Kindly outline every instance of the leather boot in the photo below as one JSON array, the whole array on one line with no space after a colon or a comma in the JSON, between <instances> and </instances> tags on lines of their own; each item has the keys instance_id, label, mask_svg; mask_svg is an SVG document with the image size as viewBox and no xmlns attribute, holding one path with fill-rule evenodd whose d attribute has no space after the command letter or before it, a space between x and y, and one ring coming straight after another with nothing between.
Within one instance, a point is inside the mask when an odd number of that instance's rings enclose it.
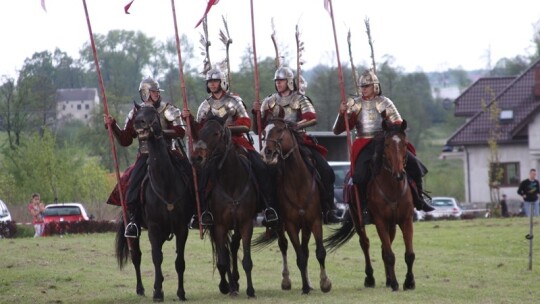
<instances>
[{"instance_id":1,"label":"leather boot","mask_svg":"<svg viewBox=\"0 0 540 304\"><path fill-rule=\"evenodd\" d=\"M132 210L128 210L128 219L129 223L126 226L124 236L127 238L136 238L139 236L139 232L140 232L136 222L136 212Z\"/></svg>"},{"instance_id":2,"label":"leather boot","mask_svg":"<svg viewBox=\"0 0 540 304\"><path fill-rule=\"evenodd\" d=\"M322 201L321 200L322 205L323 215L323 221L325 224L332 223L337 223L341 221L336 215L334 208L335 206L334 201L334 197L333 193L328 193L327 192L326 197L321 197Z\"/></svg>"},{"instance_id":3,"label":"leather boot","mask_svg":"<svg viewBox=\"0 0 540 304\"><path fill-rule=\"evenodd\" d=\"M359 193L360 198L361 212L363 225L367 225L372 224L372 220L370 212L368 209L367 202L367 185L365 186L361 186L359 187L360 195Z\"/></svg>"},{"instance_id":4,"label":"leather boot","mask_svg":"<svg viewBox=\"0 0 540 304\"><path fill-rule=\"evenodd\" d=\"M423 186L421 181L416 183L417 188L416 195L414 195L414 200L415 208L420 211L429 212L433 211L436 209L430 205L429 202L431 201L431 197L425 193L423 191Z\"/></svg>"}]
</instances>

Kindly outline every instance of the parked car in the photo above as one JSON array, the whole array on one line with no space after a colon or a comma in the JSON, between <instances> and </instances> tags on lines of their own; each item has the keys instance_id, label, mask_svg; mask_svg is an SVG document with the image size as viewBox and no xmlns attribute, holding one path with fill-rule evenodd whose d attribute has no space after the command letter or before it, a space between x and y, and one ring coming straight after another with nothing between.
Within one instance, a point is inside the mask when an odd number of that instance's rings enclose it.
<instances>
[{"instance_id":1,"label":"parked car","mask_svg":"<svg viewBox=\"0 0 540 304\"><path fill-rule=\"evenodd\" d=\"M0 222L5 222L12 221L12 218L10 213L8 209L6 204L1 200L0 201Z\"/></svg>"},{"instance_id":2,"label":"parked car","mask_svg":"<svg viewBox=\"0 0 540 304\"><path fill-rule=\"evenodd\" d=\"M342 219L349 208L348 204L343 201L343 190L346 176L350 169L350 162L346 161L330 161L329 164L332 167L335 174L334 193L334 205L335 203L334 211L337 218Z\"/></svg>"},{"instance_id":3,"label":"parked car","mask_svg":"<svg viewBox=\"0 0 540 304\"><path fill-rule=\"evenodd\" d=\"M73 222L86 221L90 220L90 219L85 208L82 204L78 203L60 203L56 204L50 204L46 206L43 215L45 225L52 222Z\"/></svg>"},{"instance_id":4,"label":"parked car","mask_svg":"<svg viewBox=\"0 0 540 304\"><path fill-rule=\"evenodd\" d=\"M435 208L435 210L426 214L434 218L451 217L460 218L463 212L461 207L458 202L456 198L452 197L432 197L431 205Z\"/></svg>"}]
</instances>

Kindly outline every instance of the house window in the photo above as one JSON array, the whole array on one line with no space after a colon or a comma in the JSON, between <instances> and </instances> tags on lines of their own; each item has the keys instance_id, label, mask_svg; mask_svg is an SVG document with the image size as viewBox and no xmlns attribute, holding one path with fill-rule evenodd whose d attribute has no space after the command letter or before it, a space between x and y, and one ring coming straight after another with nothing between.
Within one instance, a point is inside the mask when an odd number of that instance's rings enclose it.
<instances>
[{"instance_id":1,"label":"house window","mask_svg":"<svg viewBox=\"0 0 540 304\"><path fill-rule=\"evenodd\" d=\"M494 172L500 172L500 187L514 187L519 186L520 182L520 169L519 162L510 162L508 163L499 163L498 166L499 170L495 170L497 164L493 163L491 165L491 169L492 173L490 177L491 181L495 180Z\"/></svg>"},{"instance_id":2,"label":"house window","mask_svg":"<svg viewBox=\"0 0 540 304\"><path fill-rule=\"evenodd\" d=\"M88 103L87 105L86 103L85 108L87 110L90 108Z\"/></svg>"},{"instance_id":3,"label":"house window","mask_svg":"<svg viewBox=\"0 0 540 304\"><path fill-rule=\"evenodd\" d=\"M77 110L81 110L81 105L79 105L81 104L77 105Z\"/></svg>"}]
</instances>

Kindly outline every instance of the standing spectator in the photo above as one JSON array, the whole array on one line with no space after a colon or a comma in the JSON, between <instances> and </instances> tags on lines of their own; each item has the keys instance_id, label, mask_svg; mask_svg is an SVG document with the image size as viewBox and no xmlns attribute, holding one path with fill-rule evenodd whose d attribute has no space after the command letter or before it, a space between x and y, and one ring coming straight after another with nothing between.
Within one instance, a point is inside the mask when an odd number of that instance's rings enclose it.
<instances>
[{"instance_id":1,"label":"standing spectator","mask_svg":"<svg viewBox=\"0 0 540 304\"><path fill-rule=\"evenodd\" d=\"M29 211L32 216L32 221L35 231L34 237L38 237L42 236L44 228L43 215L45 208L44 204L40 201L40 195L36 193L34 193L33 195L32 193L32 198L28 206Z\"/></svg>"},{"instance_id":2,"label":"standing spectator","mask_svg":"<svg viewBox=\"0 0 540 304\"><path fill-rule=\"evenodd\" d=\"M501 209L501 213L502 217L509 217L508 210L507 202L507 198L506 194L502 194L502 198L500 202Z\"/></svg>"},{"instance_id":3,"label":"standing spectator","mask_svg":"<svg viewBox=\"0 0 540 304\"><path fill-rule=\"evenodd\" d=\"M522 181L519 186L517 193L523 197L524 201L524 210L527 217L531 216L530 211L531 213L531 206L534 206L534 215L539 217L539 205L538 196L540 192L540 182L536 179L537 173L536 169L532 168L529 173L529 178Z\"/></svg>"}]
</instances>

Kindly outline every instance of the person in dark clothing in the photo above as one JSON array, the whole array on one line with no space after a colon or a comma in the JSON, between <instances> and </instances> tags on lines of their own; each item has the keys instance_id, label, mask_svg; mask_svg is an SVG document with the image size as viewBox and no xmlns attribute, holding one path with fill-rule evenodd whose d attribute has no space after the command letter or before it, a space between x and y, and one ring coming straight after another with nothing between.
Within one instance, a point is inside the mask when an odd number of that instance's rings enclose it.
<instances>
[{"instance_id":1,"label":"person in dark clothing","mask_svg":"<svg viewBox=\"0 0 540 304\"><path fill-rule=\"evenodd\" d=\"M509 217L507 201L507 197L506 194L503 194L500 202L501 210L501 216L504 217Z\"/></svg>"},{"instance_id":2,"label":"person in dark clothing","mask_svg":"<svg viewBox=\"0 0 540 304\"><path fill-rule=\"evenodd\" d=\"M536 179L537 173L536 169L532 168L529 172L529 178L524 180L521 182L517 191L518 194L523 197L524 201L524 211L527 217L531 216L531 207L534 216L540 216L539 211L539 205L538 196L540 193L540 182Z\"/></svg>"}]
</instances>

